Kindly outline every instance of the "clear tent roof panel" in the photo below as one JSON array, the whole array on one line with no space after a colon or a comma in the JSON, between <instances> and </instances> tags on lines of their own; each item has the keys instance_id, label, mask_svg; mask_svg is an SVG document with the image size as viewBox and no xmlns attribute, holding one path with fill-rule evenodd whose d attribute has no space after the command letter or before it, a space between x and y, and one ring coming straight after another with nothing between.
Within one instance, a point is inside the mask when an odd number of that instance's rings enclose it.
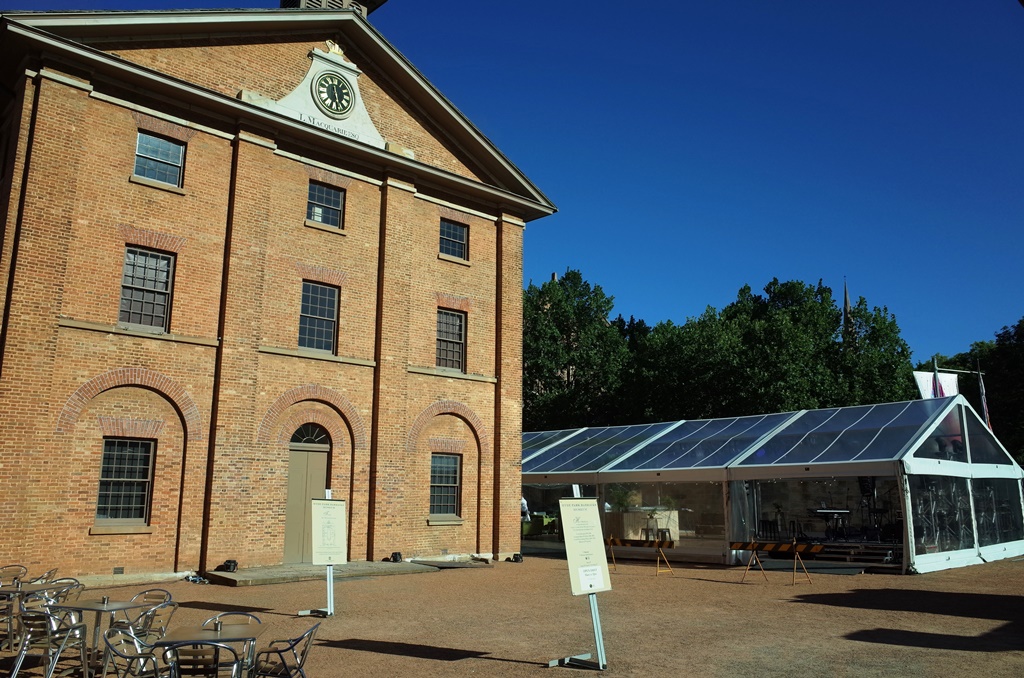
<instances>
[{"instance_id":1,"label":"clear tent roof panel","mask_svg":"<svg viewBox=\"0 0 1024 678\"><path fill-rule=\"evenodd\" d=\"M606 471L629 471L724 467L748 449L752 444L791 417L791 413L722 419L686 421L627 457L607 468Z\"/></svg>"},{"instance_id":2,"label":"clear tent roof panel","mask_svg":"<svg viewBox=\"0 0 1024 678\"><path fill-rule=\"evenodd\" d=\"M522 435L522 458L525 459L547 446L580 430L576 429L538 432L524 432Z\"/></svg>"},{"instance_id":3,"label":"clear tent roof panel","mask_svg":"<svg viewBox=\"0 0 1024 678\"><path fill-rule=\"evenodd\" d=\"M900 411L897 416L888 421L883 420L889 415L889 410L878 410L879 422L883 425L874 434L871 440L855 458L855 460L887 460L895 458L904 447L915 438L921 427L929 421L945 404L935 400L906 402L907 407ZM923 402L931 404L922 406Z\"/></svg>"},{"instance_id":4,"label":"clear tent roof panel","mask_svg":"<svg viewBox=\"0 0 1024 678\"><path fill-rule=\"evenodd\" d=\"M737 464L743 466L891 460L898 458L923 425L948 404L949 399L930 399L905 402L807 411L765 442L761 447Z\"/></svg>"},{"instance_id":5,"label":"clear tent roof panel","mask_svg":"<svg viewBox=\"0 0 1024 678\"><path fill-rule=\"evenodd\" d=\"M595 472L629 451L672 426L676 426L677 422L662 423L602 428L587 429L574 436L559 441L530 458L524 459L522 473Z\"/></svg>"}]
</instances>

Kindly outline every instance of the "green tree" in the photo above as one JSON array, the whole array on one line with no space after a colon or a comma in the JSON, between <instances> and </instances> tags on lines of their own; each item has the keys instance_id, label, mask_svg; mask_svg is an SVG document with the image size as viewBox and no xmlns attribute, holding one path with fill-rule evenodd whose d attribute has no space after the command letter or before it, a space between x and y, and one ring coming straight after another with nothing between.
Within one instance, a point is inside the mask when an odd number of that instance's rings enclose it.
<instances>
[{"instance_id":1,"label":"green tree","mask_svg":"<svg viewBox=\"0 0 1024 678\"><path fill-rule=\"evenodd\" d=\"M649 338L653 329L643 321L631 316L628 321L620 314L612 323L624 340L627 350L627 356L620 374L620 383L618 392L614 398L617 407L616 420L624 422L643 422L650 421L647 381L641 369L641 361L636 357L645 353L650 342Z\"/></svg>"},{"instance_id":2,"label":"green tree","mask_svg":"<svg viewBox=\"0 0 1024 678\"><path fill-rule=\"evenodd\" d=\"M1014 325L1005 327L998 332L990 351L981 364L983 370L993 431L997 437L1017 460L1024 462L1024 376L1024 317Z\"/></svg>"},{"instance_id":3,"label":"green tree","mask_svg":"<svg viewBox=\"0 0 1024 678\"><path fill-rule=\"evenodd\" d=\"M580 426L616 424L614 398L619 390L622 370L628 355L626 342L619 330L608 319L613 307L613 298L606 295L599 285L591 286L578 271L570 269L560 278L545 283L539 287L531 283L524 293L524 343L523 352L524 430L549 430Z\"/></svg>"},{"instance_id":4,"label":"green tree","mask_svg":"<svg viewBox=\"0 0 1024 678\"><path fill-rule=\"evenodd\" d=\"M736 300L718 312L712 307L681 326L663 321L636 342L626 374L633 382L621 407L633 415L630 421L659 421L683 418L710 418L901 400L914 397L909 348L901 338L895 319L884 307L869 309L863 297L852 310L844 329L843 314L827 286L773 280L757 295L747 285L740 289Z\"/></svg>"},{"instance_id":5,"label":"green tree","mask_svg":"<svg viewBox=\"0 0 1024 678\"><path fill-rule=\"evenodd\" d=\"M839 359L838 371L841 376L839 388L835 401L835 405L851 405L903 401L916 398L918 394L914 385L911 363L911 350L901 336L895 317L885 307L869 309L864 298L860 297L856 305L852 307L849 320L844 330Z\"/></svg>"},{"instance_id":6,"label":"green tree","mask_svg":"<svg viewBox=\"0 0 1024 678\"><path fill-rule=\"evenodd\" d=\"M741 353L736 376L730 383L732 414L751 414L812 408L835 402L839 388L835 368L842 314L832 297L831 289L819 282L816 286L796 281L781 282L775 278L765 286L763 295L754 295L748 285L741 288L736 301L723 309L720 316L724 322L734 326L730 332L740 337Z\"/></svg>"}]
</instances>

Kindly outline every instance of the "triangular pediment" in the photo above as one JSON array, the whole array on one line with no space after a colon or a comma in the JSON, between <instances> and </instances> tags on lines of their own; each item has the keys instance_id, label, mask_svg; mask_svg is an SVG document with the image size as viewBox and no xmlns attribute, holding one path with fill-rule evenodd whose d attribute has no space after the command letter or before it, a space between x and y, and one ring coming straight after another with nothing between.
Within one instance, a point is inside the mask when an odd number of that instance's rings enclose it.
<instances>
[{"instance_id":1,"label":"triangular pediment","mask_svg":"<svg viewBox=\"0 0 1024 678\"><path fill-rule=\"evenodd\" d=\"M407 170L411 176L427 174L434 185L461 192L469 191L504 204L527 221L556 211L549 199L357 12L345 10L204 10L194 11L46 13L5 14L6 30L23 39L44 43L50 50L72 52L94 73L108 71L191 107L198 98L205 109L240 120L250 117L257 127L291 135L303 126L336 140L349 155L382 167ZM317 103L315 82L327 72L338 78ZM344 54L330 50L328 40L337 42ZM352 96L352 110L345 110L344 96Z\"/></svg>"}]
</instances>

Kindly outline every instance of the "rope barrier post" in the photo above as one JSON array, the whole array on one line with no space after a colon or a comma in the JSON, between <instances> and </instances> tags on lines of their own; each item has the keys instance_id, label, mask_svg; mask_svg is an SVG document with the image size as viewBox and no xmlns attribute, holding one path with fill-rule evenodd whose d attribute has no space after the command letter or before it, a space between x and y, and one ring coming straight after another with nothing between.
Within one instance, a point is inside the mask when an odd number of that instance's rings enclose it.
<instances>
[{"instance_id":1,"label":"rope barrier post","mask_svg":"<svg viewBox=\"0 0 1024 678\"><path fill-rule=\"evenodd\" d=\"M808 581L808 583L813 584L808 572L799 553L798 547L795 539L793 539L794 556L793 579L793 585L796 586L797 563L799 563Z\"/></svg>"},{"instance_id":2,"label":"rope barrier post","mask_svg":"<svg viewBox=\"0 0 1024 678\"><path fill-rule=\"evenodd\" d=\"M748 560L745 570L740 582L742 584L752 565L756 562L762 573L767 583L768 577L757 554L758 548L763 545L755 542L749 543L733 543L731 547L735 550L751 550L751 556Z\"/></svg>"},{"instance_id":3,"label":"rope barrier post","mask_svg":"<svg viewBox=\"0 0 1024 678\"><path fill-rule=\"evenodd\" d=\"M656 567L656 576L663 572L668 572L674 576L674 573L664 552L661 546L662 542L655 542L657 554ZM663 569L661 566L662 559L663 560L667 569Z\"/></svg>"}]
</instances>

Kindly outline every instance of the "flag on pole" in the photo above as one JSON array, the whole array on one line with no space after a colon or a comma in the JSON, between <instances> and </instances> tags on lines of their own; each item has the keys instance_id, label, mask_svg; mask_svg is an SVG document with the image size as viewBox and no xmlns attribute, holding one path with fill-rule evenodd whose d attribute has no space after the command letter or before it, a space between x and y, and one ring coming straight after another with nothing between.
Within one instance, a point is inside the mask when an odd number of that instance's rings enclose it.
<instances>
[{"instance_id":1,"label":"flag on pole","mask_svg":"<svg viewBox=\"0 0 1024 678\"><path fill-rule=\"evenodd\" d=\"M922 399L926 399L951 396L959 393L958 386L958 378L956 374L952 373L938 373L938 381L942 395L940 395L935 387L936 381L934 372L921 370L912 372Z\"/></svg>"},{"instance_id":2,"label":"flag on pole","mask_svg":"<svg viewBox=\"0 0 1024 678\"><path fill-rule=\"evenodd\" d=\"M937 361L933 356L933 397L938 398L945 397L945 395L942 384L939 377L939 373L937 367Z\"/></svg>"}]
</instances>

